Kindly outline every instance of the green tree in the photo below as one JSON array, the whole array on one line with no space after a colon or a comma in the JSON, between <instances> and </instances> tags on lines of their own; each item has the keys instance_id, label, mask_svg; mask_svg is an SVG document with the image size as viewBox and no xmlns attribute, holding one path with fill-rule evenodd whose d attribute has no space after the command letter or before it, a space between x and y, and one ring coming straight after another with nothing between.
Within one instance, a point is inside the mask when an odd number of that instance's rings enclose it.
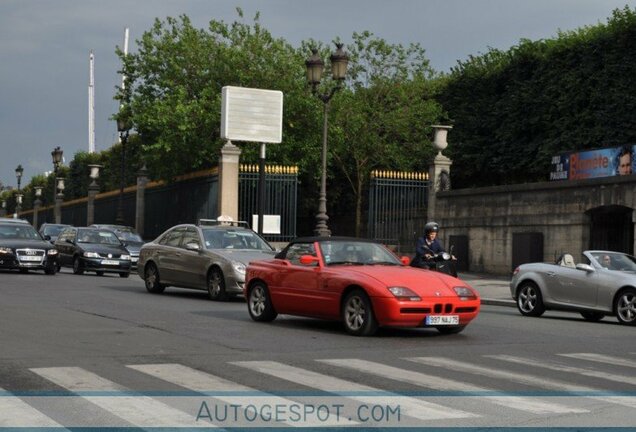
<instances>
[{"instance_id":1,"label":"green tree","mask_svg":"<svg viewBox=\"0 0 636 432\"><path fill-rule=\"evenodd\" d=\"M433 153L429 138L431 125L437 122L443 115L441 107L434 99L435 85L433 79L436 75L431 68L420 45L414 44L407 46L390 44L368 32L354 33L352 43L348 48L351 59L351 66L348 76L348 89L334 99L334 112L330 130L330 154L334 165L346 180L343 185L349 191L333 191L354 198L337 201L354 203L353 207L339 205L340 209L347 209L354 217L355 234L359 237L362 226L363 206L371 171L375 169L414 170L426 170Z\"/></svg>"}]
</instances>

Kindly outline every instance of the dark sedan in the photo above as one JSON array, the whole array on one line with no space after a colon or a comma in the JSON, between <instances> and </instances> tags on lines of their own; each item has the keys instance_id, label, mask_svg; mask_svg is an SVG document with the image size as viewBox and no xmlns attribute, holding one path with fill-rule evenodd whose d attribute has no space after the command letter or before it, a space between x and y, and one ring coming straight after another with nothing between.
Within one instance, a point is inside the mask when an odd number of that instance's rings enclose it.
<instances>
[{"instance_id":1,"label":"dark sedan","mask_svg":"<svg viewBox=\"0 0 636 432\"><path fill-rule=\"evenodd\" d=\"M113 231L124 245L129 252L130 256L131 256L132 270L136 270L139 257L139 253L141 248L145 243L139 234L131 227L122 225L110 224L93 224L89 226L95 228L107 229Z\"/></svg>"},{"instance_id":2,"label":"dark sedan","mask_svg":"<svg viewBox=\"0 0 636 432\"><path fill-rule=\"evenodd\" d=\"M64 230L55 242L55 246L59 253L59 265L73 268L73 274L81 274L85 271L93 271L100 276L106 273L118 273L120 277L126 278L130 275L131 263L130 255L122 243L112 231L103 229L89 228L80 228L72 227Z\"/></svg>"},{"instance_id":3,"label":"dark sedan","mask_svg":"<svg viewBox=\"0 0 636 432\"><path fill-rule=\"evenodd\" d=\"M28 222L20 220L5 219L0 221L0 268L5 269L18 269L21 273L26 273L30 270L42 270L49 275L54 275L57 267L57 258L58 254L57 250L36 231Z\"/></svg>"},{"instance_id":4,"label":"dark sedan","mask_svg":"<svg viewBox=\"0 0 636 432\"><path fill-rule=\"evenodd\" d=\"M49 240L52 243L54 243L62 230L71 226L67 224L63 224L43 223L40 227L39 232L45 240Z\"/></svg>"}]
</instances>

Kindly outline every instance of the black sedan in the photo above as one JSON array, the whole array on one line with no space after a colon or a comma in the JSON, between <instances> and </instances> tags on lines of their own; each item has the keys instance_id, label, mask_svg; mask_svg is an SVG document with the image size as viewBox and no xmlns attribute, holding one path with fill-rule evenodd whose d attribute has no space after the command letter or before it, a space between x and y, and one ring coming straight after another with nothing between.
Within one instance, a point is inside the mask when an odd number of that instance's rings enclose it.
<instances>
[{"instance_id":1,"label":"black sedan","mask_svg":"<svg viewBox=\"0 0 636 432\"><path fill-rule=\"evenodd\" d=\"M55 247L59 253L59 265L73 268L73 274L82 274L86 271L91 271L100 276L106 273L118 273L120 277L125 278L129 276L131 267L131 256L122 243L112 231L103 229L70 227L64 230L55 242Z\"/></svg>"},{"instance_id":2,"label":"black sedan","mask_svg":"<svg viewBox=\"0 0 636 432\"><path fill-rule=\"evenodd\" d=\"M26 273L30 270L42 270L49 275L53 275L56 273L58 252L49 242L44 240L42 236L26 221L14 219L0 219L0 269L18 269L21 273Z\"/></svg>"}]
</instances>

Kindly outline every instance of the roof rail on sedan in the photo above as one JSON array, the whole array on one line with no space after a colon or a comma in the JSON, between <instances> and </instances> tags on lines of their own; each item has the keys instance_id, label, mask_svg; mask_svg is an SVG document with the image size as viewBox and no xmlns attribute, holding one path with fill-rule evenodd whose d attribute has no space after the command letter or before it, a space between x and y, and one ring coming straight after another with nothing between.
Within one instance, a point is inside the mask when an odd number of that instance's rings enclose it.
<instances>
[{"instance_id":1,"label":"roof rail on sedan","mask_svg":"<svg viewBox=\"0 0 636 432\"><path fill-rule=\"evenodd\" d=\"M239 221L229 220L218 218L220 219L199 219L198 224L200 226L231 226L251 228L250 227L247 221Z\"/></svg>"}]
</instances>

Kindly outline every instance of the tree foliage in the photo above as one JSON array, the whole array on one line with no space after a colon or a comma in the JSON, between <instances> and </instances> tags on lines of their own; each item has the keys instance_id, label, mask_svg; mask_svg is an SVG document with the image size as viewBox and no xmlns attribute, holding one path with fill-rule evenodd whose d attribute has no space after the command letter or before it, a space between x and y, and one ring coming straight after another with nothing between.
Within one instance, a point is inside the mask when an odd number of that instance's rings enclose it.
<instances>
[{"instance_id":1,"label":"tree foliage","mask_svg":"<svg viewBox=\"0 0 636 432\"><path fill-rule=\"evenodd\" d=\"M454 161L453 170L454 186L461 187L546 180L550 169L550 157L561 152L619 145L636 141L636 81L636 12L627 8L615 10L606 23L561 33L553 39L535 41L521 40L519 44L506 51L492 49L486 53L461 62L452 70L438 98L455 123L449 151Z\"/></svg>"}]
</instances>

